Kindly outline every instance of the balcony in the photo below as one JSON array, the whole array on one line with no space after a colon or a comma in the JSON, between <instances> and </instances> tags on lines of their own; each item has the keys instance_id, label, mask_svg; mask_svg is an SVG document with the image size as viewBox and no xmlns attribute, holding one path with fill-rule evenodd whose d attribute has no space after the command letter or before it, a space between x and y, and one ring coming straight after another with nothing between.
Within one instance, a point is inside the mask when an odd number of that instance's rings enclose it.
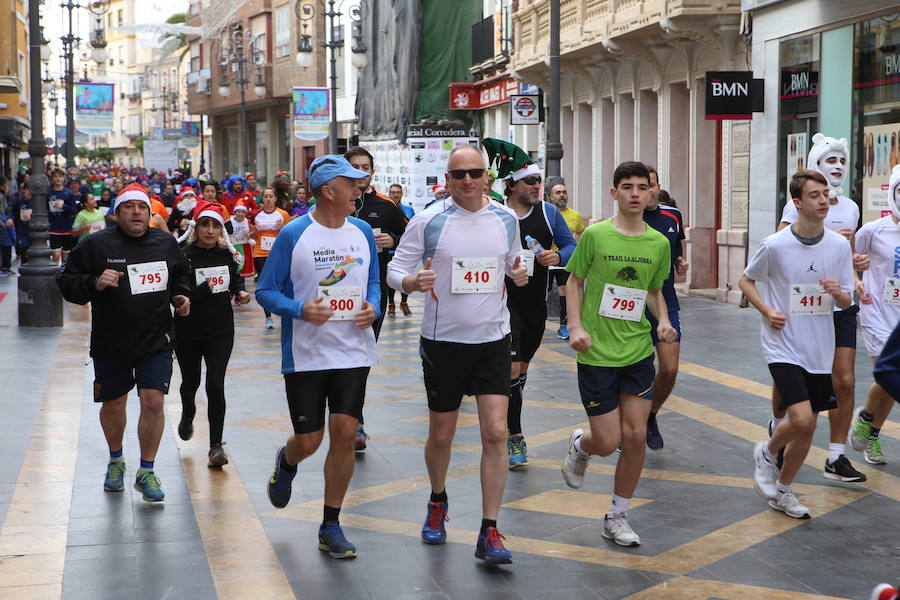
<instances>
[{"instance_id":1,"label":"balcony","mask_svg":"<svg viewBox=\"0 0 900 600\"><path fill-rule=\"evenodd\" d=\"M21 93L21 83L18 77L12 76L0 76L0 93Z\"/></svg>"}]
</instances>

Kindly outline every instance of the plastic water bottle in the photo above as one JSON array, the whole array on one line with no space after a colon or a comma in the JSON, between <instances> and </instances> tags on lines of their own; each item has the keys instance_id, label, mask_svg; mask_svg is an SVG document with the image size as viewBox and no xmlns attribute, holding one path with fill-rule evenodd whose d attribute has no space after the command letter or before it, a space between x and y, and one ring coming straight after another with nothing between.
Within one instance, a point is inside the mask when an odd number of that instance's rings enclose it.
<instances>
[{"instance_id":1,"label":"plastic water bottle","mask_svg":"<svg viewBox=\"0 0 900 600\"><path fill-rule=\"evenodd\" d=\"M530 235L525 235L525 240L527 247L536 255L538 255L545 250L540 243Z\"/></svg>"}]
</instances>

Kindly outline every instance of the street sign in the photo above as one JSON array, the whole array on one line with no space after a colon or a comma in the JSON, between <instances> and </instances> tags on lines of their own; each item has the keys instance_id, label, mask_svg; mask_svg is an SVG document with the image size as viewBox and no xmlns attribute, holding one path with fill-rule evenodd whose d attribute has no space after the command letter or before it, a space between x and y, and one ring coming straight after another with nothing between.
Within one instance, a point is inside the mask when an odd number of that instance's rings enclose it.
<instances>
[{"instance_id":1,"label":"street sign","mask_svg":"<svg viewBox=\"0 0 900 600\"><path fill-rule=\"evenodd\" d=\"M752 112L762 112L764 108L764 79L753 79L753 71L716 71L706 73L706 107L705 114L707 120L743 120L752 119Z\"/></svg>"},{"instance_id":2,"label":"street sign","mask_svg":"<svg viewBox=\"0 0 900 600\"><path fill-rule=\"evenodd\" d=\"M510 97L510 125L531 125L541 123L540 96L532 95L514 95Z\"/></svg>"}]
</instances>

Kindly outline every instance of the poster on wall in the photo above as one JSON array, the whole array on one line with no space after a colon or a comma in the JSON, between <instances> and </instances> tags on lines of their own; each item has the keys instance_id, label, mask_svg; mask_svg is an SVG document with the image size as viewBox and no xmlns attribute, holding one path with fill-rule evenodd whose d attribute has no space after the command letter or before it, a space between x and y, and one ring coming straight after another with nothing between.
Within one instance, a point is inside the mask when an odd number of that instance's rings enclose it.
<instances>
[{"instance_id":1,"label":"poster on wall","mask_svg":"<svg viewBox=\"0 0 900 600\"><path fill-rule=\"evenodd\" d=\"M330 88L305 88L295 87L292 92L294 131L295 138L308 141L318 141L328 137L330 126Z\"/></svg>"},{"instance_id":2,"label":"poster on wall","mask_svg":"<svg viewBox=\"0 0 900 600\"><path fill-rule=\"evenodd\" d=\"M200 132L200 128L201 124L200 121L182 121L181 126L181 140L183 146L194 146L199 144Z\"/></svg>"},{"instance_id":3,"label":"poster on wall","mask_svg":"<svg viewBox=\"0 0 900 600\"><path fill-rule=\"evenodd\" d=\"M65 145L67 140L66 127L63 125L56 125L56 144L61 148ZM87 146L90 142L90 136L77 129L76 128L75 139L75 146Z\"/></svg>"},{"instance_id":4,"label":"poster on wall","mask_svg":"<svg viewBox=\"0 0 900 600\"><path fill-rule=\"evenodd\" d=\"M114 83L75 83L75 125L78 130L89 135L100 135L112 131L114 122Z\"/></svg>"},{"instance_id":5,"label":"poster on wall","mask_svg":"<svg viewBox=\"0 0 900 600\"><path fill-rule=\"evenodd\" d=\"M900 123L864 126L862 153L863 187L862 208L864 223L881 217L891 213L888 191L889 177L893 165L900 163Z\"/></svg>"},{"instance_id":6,"label":"poster on wall","mask_svg":"<svg viewBox=\"0 0 900 600\"><path fill-rule=\"evenodd\" d=\"M164 172L178 169L178 145L177 141L167 140L145 140L143 144L143 164L146 169Z\"/></svg>"},{"instance_id":7,"label":"poster on wall","mask_svg":"<svg viewBox=\"0 0 900 600\"><path fill-rule=\"evenodd\" d=\"M788 134L786 142L787 146L787 153L786 175L787 183L785 189L789 189L790 181L794 173L805 169L807 154L807 133Z\"/></svg>"}]
</instances>

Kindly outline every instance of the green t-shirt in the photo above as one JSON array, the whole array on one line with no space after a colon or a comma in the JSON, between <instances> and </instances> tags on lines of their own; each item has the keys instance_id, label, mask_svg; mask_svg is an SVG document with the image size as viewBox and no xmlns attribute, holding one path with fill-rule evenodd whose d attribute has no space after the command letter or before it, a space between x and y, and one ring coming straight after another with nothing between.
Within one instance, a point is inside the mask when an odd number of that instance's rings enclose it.
<instances>
[{"instance_id":1,"label":"green t-shirt","mask_svg":"<svg viewBox=\"0 0 900 600\"><path fill-rule=\"evenodd\" d=\"M105 228L105 216L100 210L96 209L92 212L85 210L81 210L77 215L73 224L73 230L85 225L93 225L91 228L79 235L79 241L85 238L89 235Z\"/></svg>"},{"instance_id":2,"label":"green t-shirt","mask_svg":"<svg viewBox=\"0 0 900 600\"><path fill-rule=\"evenodd\" d=\"M103 181L96 180L91 182L90 182L89 186L92 190L92 194L97 197L98 200L102 193L105 188L105 185Z\"/></svg>"},{"instance_id":3,"label":"green t-shirt","mask_svg":"<svg viewBox=\"0 0 900 600\"><path fill-rule=\"evenodd\" d=\"M577 354L578 363L596 366L621 367L637 363L653 353L649 321L641 311L639 321L624 320L600 315L601 302L607 283L614 288L624 287L645 290L661 288L669 275L670 265L670 248L668 239L648 225L644 234L639 236L627 236L617 231L610 218L586 228L565 269L586 282L581 312L582 328L592 336L592 347Z\"/></svg>"}]
</instances>

